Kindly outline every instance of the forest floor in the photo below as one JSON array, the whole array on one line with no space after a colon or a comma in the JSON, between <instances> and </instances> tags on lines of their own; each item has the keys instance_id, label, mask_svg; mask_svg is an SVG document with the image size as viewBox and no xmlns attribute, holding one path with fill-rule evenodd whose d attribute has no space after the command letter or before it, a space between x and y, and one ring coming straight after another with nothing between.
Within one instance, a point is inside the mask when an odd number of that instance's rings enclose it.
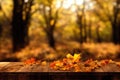
<instances>
[{"instance_id":1,"label":"forest floor","mask_svg":"<svg viewBox=\"0 0 120 80\"><path fill-rule=\"evenodd\" d=\"M76 53L80 53L82 57L82 60L85 60L90 58L95 59L99 59L97 60L104 59L108 59L119 60L120 56L120 45L116 45L112 43L87 43L79 44L78 42L72 41L63 42L61 43L62 42L57 42L56 45L56 50L52 49L53 48L50 48L46 42L35 41L31 41L29 45L20 51L15 53L12 53L11 51L11 47L13 47L9 44L8 46L9 41L7 41L7 42L2 45L1 44L0 55L0 61L24 61L32 57L36 58L37 59L43 60L50 61L61 59L66 56L66 54L70 53L72 54Z\"/></svg>"}]
</instances>

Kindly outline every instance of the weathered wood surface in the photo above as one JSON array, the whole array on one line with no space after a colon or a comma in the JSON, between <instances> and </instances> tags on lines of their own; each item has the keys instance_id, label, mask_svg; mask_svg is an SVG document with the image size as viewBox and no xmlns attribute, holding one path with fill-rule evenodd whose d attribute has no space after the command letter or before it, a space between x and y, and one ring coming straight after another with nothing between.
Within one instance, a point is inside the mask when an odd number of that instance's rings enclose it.
<instances>
[{"instance_id":1,"label":"weathered wood surface","mask_svg":"<svg viewBox=\"0 0 120 80\"><path fill-rule=\"evenodd\" d=\"M103 66L95 70L95 72L120 72L120 67L113 63L110 63L110 64Z\"/></svg>"},{"instance_id":2,"label":"weathered wood surface","mask_svg":"<svg viewBox=\"0 0 120 80\"><path fill-rule=\"evenodd\" d=\"M25 65L24 63L20 62L0 62L0 72L58 72L53 70L50 69L49 64L48 62L46 65L41 65L40 63L29 65ZM120 72L120 66L119 68L116 64L112 63L110 64L109 64L94 70L93 72ZM60 72L62 71L58 71L59 72Z\"/></svg>"},{"instance_id":3,"label":"weathered wood surface","mask_svg":"<svg viewBox=\"0 0 120 80\"><path fill-rule=\"evenodd\" d=\"M116 64L109 64L102 67L101 67L93 71L93 72L90 73L88 72L88 73L87 72L85 73L85 72L70 72L70 71L68 72L68 71L55 71L50 69L50 67L49 67L49 63L47 63L46 65L41 65L39 62L38 64L26 65L23 63L22 62L0 62L0 80L120 80L120 74L115 72L120 72L120 67L117 66ZM104 73L104 72L108 72L108 73ZM112 73L109 73L109 72L112 72ZM96 74L95 72L97 72ZM99 71L100 73L98 73ZM101 72L103 72L102 74Z\"/></svg>"}]
</instances>

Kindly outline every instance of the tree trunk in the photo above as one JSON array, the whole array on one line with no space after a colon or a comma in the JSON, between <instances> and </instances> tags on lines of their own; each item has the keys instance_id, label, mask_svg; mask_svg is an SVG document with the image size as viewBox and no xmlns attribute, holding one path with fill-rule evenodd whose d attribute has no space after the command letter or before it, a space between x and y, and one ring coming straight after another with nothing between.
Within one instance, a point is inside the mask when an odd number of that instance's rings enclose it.
<instances>
[{"instance_id":1,"label":"tree trunk","mask_svg":"<svg viewBox=\"0 0 120 80\"><path fill-rule=\"evenodd\" d=\"M80 32L80 38L79 42L82 44L84 40L82 39L84 39L83 34L83 22L82 24L83 15L79 15L77 11L77 21L76 21L78 25Z\"/></svg>"},{"instance_id":2,"label":"tree trunk","mask_svg":"<svg viewBox=\"0 0 120 80\"><path fill-rule=\"evenodd\" d=\"M49 46L55 49L55 43L54 34L53 30L54 31L53 29L49 29L46 33L47 33L47 35ZM49 26L49 28L50 28L50 27Z\"/></svg>"},{"instance_id":3,"label":"tree trunk","mask_svg":"<svg viewBox=\"0 0 120 80\"><path fill-rule=\"evenodd\" d=\"M92 24L90 20L88 28L88 34L89 40L91 43L92 37L92 32L90 31L92 31L91 27L93 26L91 26Z\"/></svg>"},{"instance_id":4,"label":"tree trunk","mask_svg":"<svg viewBox=\"0 0 120 80\"><path fill-rule=\"evenodd\" d=\"M85 7L86 3L85 0L84 1L82 5L83 6L82 10L79 6L76 6L77 8L76 12L77 14L76 18L77 16L77 23L79 27L80 33L80 41L81 45L84 41L86 42L87 35L86 32L87 33L86 29L86 25L85 12ZM84 36L83 33L85 33L85 34ZM81 14L78 13L81 12Z\"/></svg>"},{"instance_id":5,"label":"tree trunk","mask_svg":"<svg viewBox=\"0 0 120 80\"><path fill-rule=\"evenodd\" d=\"M83 43L83 29L82 28L78 28L80 29L80 43Z\"/></svg>"},{"instance_id":6,"label":"tree trunk","mask_svg":"<svg viewBox=\"0 0 120 80\"><path fill-rule=\"evenodd\" d=\"M100 35L99 30L99 26L97 26L96 30L97 38L97 42L101 43L100 42L102 41Z\"/></svg>"},{"instance_id":7,"label":"tree trunk","mask_svg":"<svg viewBox=\"0 0 120 80\"><path fill-rule=\"evenodd\" d=\"M2 36L2 25L0 23L0 39Z\"/></svg>"},{"instance_id":8,"label":"tree trunk","mask_svg":"<svg viewBox=\"0 0 120 80\"><path fill-rule=\"evenodd\" d=\"M118 25L118 42L120 45L120 20L119 18Z\"/></svg>"},{"instance_id":9,"label":"tree trunk","mask_svg":"<svg viewBox=\"0 0 120 80\"><path fill-rule=\"evenodd\" d=\"M2 23L0 21L0 39L2 36L3 27L2 29ZM2 11L1 2L0 3L0 11Z\"/></svg>"},{"instance_id":10,"label":"tree trunk","mask_svg":"<svg viewBox=\"0 0 120 80\"><path fill-rule=\"evenodd\" d=\"M117 36L117 28L116 23L113 23L112 26L112 37L113 43L117 44L118 43Z\"/></svg>"},{"instance_id":11,"label":"tree trunk","mask_svg":"<svg viewBox=\"0 0 120 80\"><path fill-rule=\"evenodd\" d=\"M87 42L87 35L88 37L87 32L86 22L85 13L84 16L84 22L83 26L84 30L84 42Z\"/></svg>"},{"instance_id":12,"label":"tree trunk","mask_svg":"<svg viewBox=\"0 0 120 80\"><path fill-rule=\"evenodd\" d=\"M117 12L116 11L117 18L117 33L118 31L117 36L118 40L118 44L120 44L120 0L118 0L116 1L117 5L117 10L116 8Z\"/></svg>"},{"instance_id":13,"label":"tree trunk","mask_svg":"<svg viewBox=\"0 0 120 80\"><path fill-rule=\"evenodd\" d=\"M27 40L28 34L27 30L28 32L28 26L27 28L25 24L24 26L24 22L22 18L23 18L23 10L24 0L14 0L13 16L12 25L12 31L13 41L12 39L13 47L13 52L19 51L19 50L23 48L27 45L28 41Z\"/></svg>"},{"instance_id":14,"label":"tree trunk","mask_svg":"<svg viewBox=\"0 0 120 80\"><path fill-rule=\"evenodd\" d=\"M111 20L112 30L112 35L113 43L118 44L120 42L119 39L119 35L120 37L119 32L119 17L118 16L120 12L120 7L119 9L120 1L118 0L116 1L116 5L115 5L113 10L114 12L113 17L114 17L112 22Z\"/></svg>"}]
</instances>

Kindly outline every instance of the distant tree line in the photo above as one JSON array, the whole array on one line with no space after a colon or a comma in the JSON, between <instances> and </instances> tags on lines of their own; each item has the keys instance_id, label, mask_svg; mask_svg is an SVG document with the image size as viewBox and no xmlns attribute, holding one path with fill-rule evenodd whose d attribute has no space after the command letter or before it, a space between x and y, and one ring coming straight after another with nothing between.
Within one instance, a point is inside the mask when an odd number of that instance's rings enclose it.
<instances>
[{"instance_id":1,"label":"distant tree line","mask_svg":"<svg viewBox=\"0 0 120 80\"><path fill-rule=\"evenodd\" d=\"M12 23L12 28L11 30L12 34L12 38L13 52L19 51L20 50L25 47L29 44L29 36L28 31L30 23L32 13L31 11L34 4L34 0L27 0L29 1L21 0L13 0L13 8ZM40 5L42 5L42 7L38 9L43 17L45 22L45 26L44 24L43 29L46 34L48 41L49 46L53 48L55 48L55 42L54 33L56 26L57 23L59 19L59 12L62 6L62 1L60 8L56 9L54 9L55 7L53 3L54 0L41 0ZM120 0L118 0L114 1L115 5L111 5L113 6L113 13L111 14L108 12L106 12L104 6L101 4L105 1L96 0L92 0L90 1L95 1L98 8L98 9L103 11L104 15L106 15L107 21L109 21L111 25L112 29L112 39L113 43L118 44L120 43ZM92 30L91 28L92 24L91 20L87 21L86 16L86 4L87 6L86 0L84 0L83 4L81 5L83 6L82 8L78 5L76 5L76 22L79 28L79 41L80 43L87 42L88 37L89 38L92 39ZM99 31L99 24L96 28L97 42L102 42L102 40ZM102 14L97 10L92 10L94 11L93 13L98 16L101 20L102 21L104 22ZM0 36L2 33L2 27L0 22ZM0 12L2 9L0 4L0 6Z\"/></svg>"}]
</instances>

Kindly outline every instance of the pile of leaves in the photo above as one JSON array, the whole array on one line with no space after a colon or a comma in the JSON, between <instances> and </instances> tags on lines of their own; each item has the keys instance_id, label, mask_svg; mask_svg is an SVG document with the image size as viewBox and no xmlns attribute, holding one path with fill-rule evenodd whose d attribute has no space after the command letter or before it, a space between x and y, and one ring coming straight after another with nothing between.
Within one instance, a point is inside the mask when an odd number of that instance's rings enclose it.
<instances>
[{"instance_id":1,"label":"pile of leaves","mask_svg":"<svg viewBox=\"0 0 120 80\"><path fill-rule=\"evenodd\" d=\"M104 66L110 63L113 63L120 67L120 62L116 62L110 59L98 60L100 61L97 60L89 59L85 61L82 61L81 59L81 55L80 54L76 54L76 53L73 55L72 56L69 52L64 59L58 60L51 62L49 66L50 66L50 69L57 71L63 71L78 72L90 72L94 71L94 70ZM47 65L47 61L36 60L35 58L32 58L28 59L25 61L24 62L25 65L31 65L38 64L46 66Z\"/></svg>"},{"instance_id":2,"label":"pile of leaves","mask_svg":"<svg viewBox=\"0 0 120 80\"><path fill-rule=\"evenodd\" d=\"M90 72L96 69L106 65L110 63L116 63L119 67L120 65L120 64L115 62L116 61L110 60L112 59L107 59L98 61L98 60L89 59L85 61L83 61L81 60L81 56L82 55L78 54L75 53L74 55L68 54L67 53L66 57L61 60L54 61L50 64L50 68L54 70L65 71L81 72Z\"/></svg>"}]
</instances>

